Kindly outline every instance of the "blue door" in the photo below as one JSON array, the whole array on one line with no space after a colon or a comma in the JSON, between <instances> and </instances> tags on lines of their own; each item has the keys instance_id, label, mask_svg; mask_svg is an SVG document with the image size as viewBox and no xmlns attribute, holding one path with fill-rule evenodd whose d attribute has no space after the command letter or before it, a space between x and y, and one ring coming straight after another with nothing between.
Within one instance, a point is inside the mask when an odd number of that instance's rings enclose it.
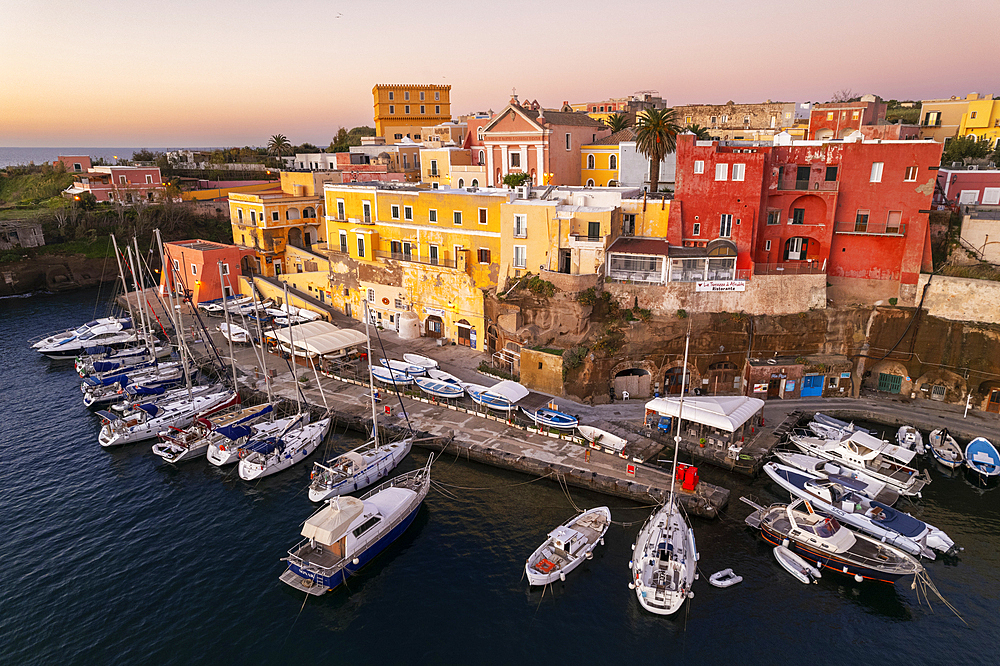
<instances>
[{"instance_id":1,"label":"blue door","mask_svg":"<svg viewBox=\"0 0 1000 666\"><path fill-rule=\"evenodd\" d=\"M825 375L805 375L802 381L801 396L802 397L822 396L823 387L825 378Z\"/></svg>"}]
</instances>

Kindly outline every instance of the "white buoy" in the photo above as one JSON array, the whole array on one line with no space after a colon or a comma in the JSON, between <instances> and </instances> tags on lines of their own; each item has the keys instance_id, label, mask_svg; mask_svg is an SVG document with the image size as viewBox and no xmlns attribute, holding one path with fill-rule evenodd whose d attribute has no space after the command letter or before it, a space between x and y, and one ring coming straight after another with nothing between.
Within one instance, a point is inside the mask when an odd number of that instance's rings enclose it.
<instances>
[{"instance_id":1,"label":"white buoy","mask_svg":"<svg viewBox=\"0 0 1000 666\"><path fill-rule=\"evenodd\" d=\"M359 558L355 557L354 559L353 557L352 564L354 565L358 565L359 563Z\"/></svg>"},{"instance_id":2,"label":"white buoy","mask_svg":"<svg viewBox=\"0 0 1000 666\"><path fill-rule=\"evenodd\" d=\"M628 585L628 586L630 590L634 590L635 588L635 586L631 581Z\"/></svg>"},{"instance_id":3,"label":"white buoy","mask_svg":"<svg viewBox=\"0 0 1000 666\"><path fill-rule=\"evenodd\" d=\"M863 582L863 577L859 574L855 574L854 579L859 583Z\"/></svg>"},{"instance_id":4,"label":"white buoy","mask_svg":"<svg viewBox=\"0 0 1000 666\"><path fill-rule=\"evenodd\" d=\"M688 599L693 599L695 595L693 591L689 591L687 595Z\"/></svg>"},{"instance_id":5,"label":"white buoy","mask_svg":"<svg viewBox=\"0 0 1000 666\"><path fill-rule=\"evenodd\" d=\"M634 565L633 566L633 561L630 560L628 564L629 569L632 569Z\"/></svg>"}]
</instances>

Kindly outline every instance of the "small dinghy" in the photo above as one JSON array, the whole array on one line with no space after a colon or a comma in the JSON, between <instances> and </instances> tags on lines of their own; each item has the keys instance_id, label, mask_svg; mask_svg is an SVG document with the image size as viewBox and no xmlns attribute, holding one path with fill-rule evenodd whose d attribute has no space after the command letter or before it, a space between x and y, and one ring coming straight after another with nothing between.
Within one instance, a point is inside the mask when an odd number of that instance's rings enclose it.
<instances>
[{"instance_id":1,"label":"small dinghy","mask_svg":"<svg viewBox=\"0 0 1000 666\"><path fill-rule=\"evenodd\" d=\"M914 426L905 425L900 427L897 433L897 442L899 446L914 451L918 454L922 455L925 451L922 435Z\"/></svg>"},{"instance_id":2,"label":"small dinghy","mask_svg":"<svg viewBox=\"0 0 1000 666\"><path fill-rule=\"evenodd\" d=\"M430 378L450 383L459 384L464 383L459 378L449 373L436 368L428 369L427 374Z\"/></svg>"},{"instance_id":3,"label":"small dinghy","mask_svg":"<svg viewBox=\"0 0 1000 666\"><path fill-rule=\"evenodd\" d=\"M731 568L728 568L712 574L709 578L710 585L720 588L726 588L742 582L743 578L735 574Z\"/></svg>"},{"instance_id":4,"label":"small dinghy","mask_svg":"<svg viewBox=\"0 0 1000 666\"><path fill-rule=\"evenodd\" d=\"M395 371L405 373L411 376L422 376L426 374L427 367L425 367L398 360L381 358L380 362L383 366Z\"/></svg>"},{"instance_id":5,"label":"small dinghy","mask_svg":"<svg viewBox=\"0 0 1000 666\"><path fill-rule=\"evenodd\" d=\"M410 353L403 353L403 360L407 363L427 369L438 368L439 363L435 360L422 355Z\"/></svg>"},{"instance_id":6,"label":"small dinghy","mask_svg":"<svg viewBox=\"0 0 1000 666\"><path fill-rule=\"evenodd\" d=\"M778 545L773 550L774 556L781 566L804 584L815 583L821 576L821 571L804 560L796 554L784 546Z\"/></svg>"},{"instance_id":7,"label":"small dinghy","mask_svg":"<svg viewBox=\"0 0 1000 666\"><path fill-rule=\"evenodd\" d=\"M548 539L527 559L525 570L530 585L545 585L560 579L565 581L565 575L579 566L584 560L592 558L592 552L599 543L603 544L603 538L611 522L611 514L609 508L604 506L591 509L578 514L548 534Z\"/></svg>"},{"instance_id":8,"label":"small dinghy","mask_svg":"<svg viewBox=\"0 0 1000 666\"><path fill-rule=\"evenodd\" d=\"M252 337L249 331L237 325L222 323L217 328L225 339L235 344L248 344L252 341Z\"/></svg>"},{"instance_id":9,"label":"small dinghy","mask_svg":"<svg viewBox=\"0 0 1000 666\"><path fill-rule=\"evenodd\" d=\"M976 437L967 445L965 453L965 464L973 471L980 475L983 481L1000 475L1000 452L986 439L982 437Z\"/></svg>"},{"instance_id":10,"label":"small dinghy","mask_svg":"<svg viewBox=\"0 0 1000 666\"><path fill-rule=\"evenodd\" d=\"M524 387L516 382L505 380L487 388L476 384L465 383L461 384L475 403L494 410L509 413L516 409L516 402L528 395L529 391Z\"/></svg>"},{"instance_id":11,"label":"small dinghy","mask_svg":"<svg viewBox=\"0 0 1000 666\"><path fill-rule=\"evenodd\" d=\"M963 465L965 458L960 447L952 436L948 433L947 429L937 429L930 433L928 439L928 449L936 462L950 469L955 469Z\"/></svg>"},{"instance_id":12,"label":"small dinghy","mask_svg":"<svg viewBox=\"0 0 1000 666\"><path fill-rule=\"evenodd\" d=\"M446 399L459 398L463 396L465 392L461 385L426 377L415 377L414 381L419 388L425 393L432 396Z\"/></svg>"},{"instance_id":13,"label":"small dinghy","mask_svg":"<svg viewBox=\"0 0 1000 666\"><path fill-rule=\"evenodd\" d=\"M556 410L543 407L534 411L521 407L522 412L538 425L559 429L571 429L576 427L579 422L577 418L571 415Z\"/></svg>"},{"instance_id":14,"label":"small dinghy","mask_svg":"<svg viewBox=\"0 0 1000 666\"><path fill-rule=\"evenodd\" d=\"M609 449L617 453L621 453L628 442L623 438L592 426L582 425L578 425L577 429L581 436L590 444L592 448L603 449Z\"/></svg>"},{"instance_id":15,"label":"small dinghy","mask_svg":"<svg viewBox=\"0 0 1000 666\"><path fill-rule=\"evenodd\" d=\"M375 380L391 385L404 386L413 384L414 378L405 372L400 371L384 367L376 366L372 366L371 373Z\"/></svg>"}]
</instances>

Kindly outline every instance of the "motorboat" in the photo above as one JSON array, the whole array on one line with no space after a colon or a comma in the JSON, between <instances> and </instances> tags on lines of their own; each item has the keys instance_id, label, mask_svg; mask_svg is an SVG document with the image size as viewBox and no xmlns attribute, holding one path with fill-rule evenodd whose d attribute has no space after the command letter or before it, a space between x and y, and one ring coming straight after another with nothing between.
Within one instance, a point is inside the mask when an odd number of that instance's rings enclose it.
<instances>
[{"instance_id":1,"label":"motorboat","mask_svg":"<svg viewBox=\"0 0 1000 666\"><path fill-rule=\"evenodd\" d=\"M822 574L820 570L803 559L787 548L781 545L776 545L773 550L775 558L781 566L804 584L815 583L821 578Z\"/></svg>"},{"instance_id":2,"label":"motorboat","mask_svg":"<svg viewBox=\"0 0 1000 666\"><path fill-rule=\"evenodd\" d=\"M161 393L168 388L176 386L184 381L184 374L180 361L161 364L117 375L111 375L101 378L100 382L89 384L94 377L87 377L82 388L84 405L90 409L118 402L137 394L152 395ZM192 377L199 372L195 366L188 371ZM127 392L130 387L133 392Z\"/></svg>"},{"instance_id":3,"label":"motorboat","mask_svg":"<svg viewBox=\"0 0 1000 666\"><path fill-rule=\"evenodd\" d=\"M632 560L628 563L631 573L629 587L635 591L639 603L646 610L657 615L671 615L679 610L685 600L694 596L692 585L698 576L697 569L698 554L693 529L688 526L676 499L675 489L677 473L671 475L670 495L666 503L652 513L640 530L633 547ZM690 332L690 326L686 338L681 385L679 414L683 414L684 389L686 381ZM673 469L678 470L678 454L680 447L680 434L675 437Z\"/></svg>"},{"instance_id":4,"label":"motorboat","mask_svg":"<svg viewBox=\"0 0 1000 666\"><path fill-rule=\"evenodd\" d=\"M894 488L902 494L919 496L923 487L931 481L929 475L921 475L915 468L907 466L916 453L861 432L855 432L839 440L830 440L795 434L789 436L790 441L806 454L830 460L843 467L847 467L862 471Z\"/></svg>"},{"instance_id":5,"label":"motorboat","mask_svg":"<svg viewBox=\"0 0 1000 666\"><path fill-rule=\"evenodd\" d=\"M392 478L360 498L336 495L305 521L301 533L304 539L288 551L288 556L282 560L289 566L279 579L296 589L311 595L319 596L335 588L364 566L404 533L412 523L431 486L432 455L424 467Z\"/></svg>"},{"instance_id":6,"label":"motorboat","mask_svg":"<svg viewBox=\"0 0 1000 666\"><path fill-rule=\"evenodd\" d=\"M463 383L462 385L475 403L493 410L509 413L517 408L515 403L529 394L528 390L517 382L506 380L487 388L477 384Z\"/></svg>"},{"instance_id":7,"label":"motorboat","mask_svg":"<svg viewBox=\"0 0 1000 666\"><path fill-rule=\"evenodd\" d=\"M915 451L919 455L924 454L925 450L922 434L914 426L904 425L899 428L897 432L897 444L901 447L906 449Z\"/></svg>"},{"instance_id":8,"label":"motorboat","mask_svg":"<svg viewBox=\"0 0 1000 666\"><path fill-rule=\"evenodd\" d=\"M961 448L952 436L948 433L947 429L937 429L930 432L928 439L928 444L927 449L931 454L935 461L950 469L955 469L963 465L965 461L965 457Z\"/></svg>"},{"instance_id":9,"label":"motorboat","mask_svg":"<svg viewBox=\"0 0 1000 666\"><path fill-rule=\"evenodd\" d=\"M79 335L62 339L60 341L35 348L42 354L54 360L63 360L74 359L81 355L87 348L97 346L120 348L134 344L140 340L140 334L133 328L130 318L112 323L93 327Z\"/></svg>"},{"instance_id":10,"label":"motorboat","mask_svg":"<svg viewBox=\"0 0 1000 666\"><path fill-rule=\"evenodd\" d=\"M403 361L382 358L380 361L381 365L394 371L404 373L412 377L421 376L425 375L427 368L423 366L413 364Z\"/></svg>"},{"instance_id":11,"label":"motorboat","mask_svg":"<svg viewBox=\"0 0 1000 666\"><path fill-rule=\"evenodd\" d=\"M628 442L623 438L592 426L584 425L578 425L577 430L582 437L590 444L592 448L609 450L615 453L620 454L624 449Z\"/></svg>"},{"instance_id":12,"label":"motorboat","mask_svg":"<svg viewBox=\"0 0 1000 666\"><path fill-rule=\"evenodd\" d=\"M538 425L563 430L576 428L580 421L574 416L544 406L533 411L521 406L521 411L529 418Z\"/></svg>"},{"instance_id":13,"label":"motorboat","mask_svg":"<svg viewBox=\"0 0 1000 666\"><path fill-rule=\"evenodd\" d=\"M821 478L826 478L865 496L891 506L897 501L900 495L898 491L879 480L861 471L839 465L827 459L815 457L789 451L775 451L775 456L781 463L806 472Z\"/></svg>"},{"instance_id":14,"label":"motorboat","mask_svg":"<svg viewBox=\"0 0 1000 666\"><path fill-rule=\"evenodd\" d=\"M372 366L370 371L374 379L386 384L400 386L412 385L414 382L414 378L405 372L385 367L376 366Z\"/></svg>"},{"instance_id":15,"label":"motorboat","mask_svg":"<svg viewBox=\"0 0 1000 666\"><path fill-rule=\"evenodd\" d=\"M227 307L238 307L252 302L252 296L244 296L232 296L198 303L197 308L210 316L214 316L223 317Z\"/></svg>"},{"instance_id":16,"label":"motorboat","mask_svg":"<svg viewBox=\"0 0 1000 666\"><path fill-rule=\"evenodd\" d=\"M78 357L75 362L75 369L81 378L112 371L124 370L144 366L171 355L172 349L167 345L154 344L151 351L149 346L126 347L122 349L102 348L98 351L94 348L88 348L85 354ZM90 352L95 349L95 353Z\"/></svg>"},{"instance_id":17,"label":"motorboat","mask_svg":"<svg viewBox=\"0 0 1000 666\"><path fill-rule=\"evenodd\" d=\"M870 430L856 425L852 422L848 422L816 411L811 422L819 423L846 433L859 432L870 434Z\"/></svg>"},{"instance_id":18,"label":"motorboat","mask_svg":"<svg viewBox=\"0 0 1000 666\"><path fill-rule=\"evenodd\" d=\"M246 329L235 324L221 323L217 328L225 339L235 344L250 344L253 339L251 333Z\"/></svg>"},{"instance_id":19,"label":"motorboat","mask_svg":"<svg viewBox=\"0 0 1000 666\"><path fill-rule=\"evenodd\" d=\"M159 433L160 442L153 445L152 452L166 461L175 464L204 455L210 443L218 439L219 443L236 441L251 434L250 425L273 413L273 406L269 403L251 406L237 406L205 416L201 415L197 416L191 426L185 429L173 427L166 432Z\"/></svg>"},{"instance_id":20,"label":"motorboat","mask_svg":"<svg viewBox=\"0 0 1000 666\"><path fill-rule=\"evenodd\" d=\"M427 377L416 377L412 380L423 392L434 397L446 399L460 398L464 395L465 391L461 385Z\"/></svg>"},{"instance_id":21,"label":"motorboat","mask_svg":"<svg viewBox=\"0 0 1000 666\"><path fill-rule=\"evenodd\" d=\"M428 357L418 354L410 353L403 353L403 361L407 363L425 368L427 370L439 368L439 365L437 361Z\"/></svg>"},{"instance_id":22,"label":"motorboat","mask_svg":"<svg viewBox=\"0 0 1000 666\"><path fill-rule=\"evenodd\" d=\"M284 470L300 462L310 455L322 442L329 432L332 422L332 417L326 417L315 422L307 423L307 412L303 412L291 425L281 432L265 436L247 443L240 450L244 455L239 462L239 477L246 481L257 480Z\"/></svg>"},{"instance_id":23,"label":"motorboat","mask_svg":"<svg viewBox=\"0 0 1000 666\"><path fill-rule=\"evenodd\" d=\"M604 543L604 537L611 523L611 514L608 507L602 506L581 512L548 533L547 540L529 556L525 565L526 576L530 585L546 585L557 580L565 580L566 575L575 569L584 561L593 557L592 553L596 546Z\"/></svg>"},{"instance_id":24,"label":"motorboat","mask_svg":"<svg viewBox=\"0 0 1000 666\"><path fill-rule=\"evenodd\" d=\"M816 567L852 577L858 582L870 580L892 583L905 576L920 574L925 569L918 560L897 548L867 535L851 531L835 518L816 512L808 502L798 498L789 504L774 504L769 507L762 507L745 498L740 498L756 510L745 518L748 525L760 531L763 538L775 546L782 545Z\"/></svg>"},{"instance_id":25,"label":"motorboat","mask_svg":"<svg viewBox=\"0 0 1000 666\"><path fill-rule=\"evenodd\" d=\"M88 333L102 333L108 331L117 331L130 329L132 325L131 319L127 317L107 317L93 320L74 329L69 329L53 334L29 340L32 348L39 350L43 348L61 344L77 339Z\"/></svg>"},{"instance_id":26,"label":"motorboat","mask_svg":"<svg viewBox=\"0 0 1000 666\"><path fill-rule=\"evenodd\" d=\"M431 378L440 381L457 384L462 384L463 382L458 377L437 368L429 368L427 371L427 375Z\"/></svg>"},{"instance_id":27,"label":"motorboat","mask_svg":"<svg viewBox=\"0 0 1000 666\"><path fill-rule=\"evenodd\" d=\"M914 556L935 559L935 552L948 553L954 549L955 545L945 532L908 514L876 501L828 479L812 475L790 467L771 462L764 465L765 474L794 496L807 501L821 513L834 517L842 523L873 536Z\"/></svg>"},{"instance_id":28,"label":"motorboat","mask_svg":"<svg viewBox=\"0 0 1000 666\"><path fill-rule=\"evenodd\" d=\"M984 481L1000 475L1000 454L990 441L982 437L976 437L966 446L965 455L965 463L967 467L977 474Z\"/></svg>"},{"instance_id":29,"label":"motorboat","mask_svg":"<svg viewBox=\"0 0 1000 666\"><path fill-rule=\"evenodd\" d=\"M159 432L173 427L184 428L191 424L198 413L209 414L239 402L239 395L235 392L219 387L216 391L196 396L189 400L186 396L174 401L160 404L148 403L140 404L137 409L120 417L105 411L96 412L104 421L99 436L99 442L104 448L156 438Z\"/></svg>"},{"instance_id":30,"label":"motorboat","mask_svg":"<svg viewBox=\"0 0 1000 666\"><path fill-rule=\"evenodd\" d=\"M120 415L124 415L137 409L140 404L153 404L157 405L200 396L220 390L222 385L195 385L189 389L184 386L172 388L163 386L157 387L150 387L129 385L124 388L125 397L121 402L111 405L110 410Z\"/></svg>"}]
</instances>

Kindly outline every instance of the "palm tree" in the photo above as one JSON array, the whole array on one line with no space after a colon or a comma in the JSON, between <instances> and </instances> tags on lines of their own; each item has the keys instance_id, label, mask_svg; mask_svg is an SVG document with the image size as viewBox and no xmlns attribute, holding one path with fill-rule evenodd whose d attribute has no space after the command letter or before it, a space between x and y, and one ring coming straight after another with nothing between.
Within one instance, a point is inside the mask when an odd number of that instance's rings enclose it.
<instances>
[{"instance_id":1,"label":"palm tree","mask_svg":"<svg viewBox=\"0 0 1000 666\"><path fill-rule=\"evenodd\" d=\"M710 140L711 136L708 128L695 124L686 126L685 131L694 134L697 140Z\"/></svg>"},{"instance_id":2,"label":"palm tree","mask_svg":"<svg viewBox=\"0 0 1000 666\"><path fill-rule=\"evenodd\" d=\"M604 122L611 130L613 134L630 126L630 122L628 116L624 113L614 113L607 118Z\"/></svg>"},{"instance_id":3,"label":"palm tree","mask_svg":"<svg viewBox=\"0 0 1000 666\"><path fill-rule=\"evenodd\" d=\"M272 136L269 140L267 149L269 154L279 156L284 155L289 153L291 149L291 144L285 135L281 134L277 134Z\"/></svg>"},{"instance_id":4,"label":"palm tree","mask_svg":"<svg viewBox=\"0 0 1000 666\"><path fill-rule=\"evenodd\" d=\"M659 167L666 154L673 153L676 149L676 135L683 131L676 121L676 117L673 109L647 109L637 115L636 129L637 133L636 141L639 152L650 159L650 193L656 193L659 182Z\"/></svg>"}]
</instances>

